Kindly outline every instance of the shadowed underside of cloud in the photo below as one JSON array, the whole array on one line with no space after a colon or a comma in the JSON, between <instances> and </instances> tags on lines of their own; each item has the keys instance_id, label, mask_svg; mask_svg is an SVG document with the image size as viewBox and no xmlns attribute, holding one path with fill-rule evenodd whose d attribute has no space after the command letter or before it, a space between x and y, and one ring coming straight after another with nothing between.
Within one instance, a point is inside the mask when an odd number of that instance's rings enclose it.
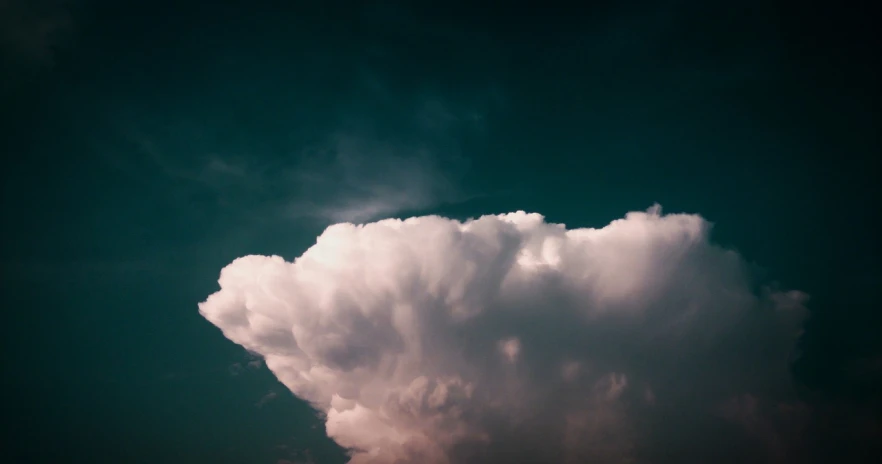
<instances>
[{"instance_id":1,"label":"shadowed underside of cloud","mask_svg":"<svg viewBox=\"0 0 882 464\"><path fill-rule=\"evenodd\" d=\"M743 260L734 252L714 246L709 240L710 224L697 215L663 214L657 205L645 212L633 212L601 229L566 229L563 225L546 223L542 215L519 212L460 222L436 216L386 220L358 226L346 223L329 226L310 249L292 263L277 256L247 256L236 260L221 271L220 290L199 305L201 314L233 341L258 354L284 385L325 414L327 434L352 452L351 463L508 463L779 462L794 458L791 450L810 411L793 399L787 361L804 318L804 293L755 288Z\"/></svg>"}]
</instances>

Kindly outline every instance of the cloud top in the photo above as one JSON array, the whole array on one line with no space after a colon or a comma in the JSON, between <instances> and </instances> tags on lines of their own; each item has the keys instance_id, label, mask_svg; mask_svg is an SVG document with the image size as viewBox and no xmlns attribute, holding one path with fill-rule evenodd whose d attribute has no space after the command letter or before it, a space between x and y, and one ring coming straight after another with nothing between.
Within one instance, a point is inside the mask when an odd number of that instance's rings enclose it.
<instances>
[{"instance_id":1,"label":"cloud top","mask_svg":"<svg viewBox=\"0 0 882 464\"><path fill-rule=\"evenodd\" d=\"M645 212L632 212L600 229L570 229L525 211L484 217L463 222L436 216L384 220L362 225L344 223L330 226L303 255L290 263L278 256L245 256L222 269L219 290L198 306L202 315L232 341L264 357L268 367L287 388L325 414L327 434L352 452L351 463L604 462L725 462L725 456L744 460L744 443L751 443L757 460L786 459L788 430L798 421L780 417L799 409L791 404L787 360L804 318L804 293L755 291L742 258L709 242L710 224L698 215L664 214L656 205Z\"/></svg>"}]
</instances>

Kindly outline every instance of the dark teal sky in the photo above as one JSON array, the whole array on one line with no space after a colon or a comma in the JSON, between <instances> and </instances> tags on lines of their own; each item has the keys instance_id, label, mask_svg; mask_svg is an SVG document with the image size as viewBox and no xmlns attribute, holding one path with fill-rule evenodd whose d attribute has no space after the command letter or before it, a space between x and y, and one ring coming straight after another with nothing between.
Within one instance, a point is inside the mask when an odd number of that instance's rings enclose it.
<instances>
[{"instance_id":1,"label":"dark teal sky","mask_svg":"<svg viewBox=\"0 0 882 464\"><path fill-rule=\"evenodd\" d=\"M422 8L379 6L278 7L260 2L143 2L139 6L101 1L32 2L0 1L3 35L0 96L3 222L4 418L11 423L11 462L272 463L308 449L316 463L342 462L342 454L324 434L323 425L264 368L233 370L251 359L197 313L196 304L216 289L219 269L236 257L252 253L299 256L344 203L362 207L366 190L384 187L382 215L437 213L462 217L524 209L573 226L598 226L659 201L667 211L697 212L716 224L714 240L737 249L782 285L811 293L811 317L802 340L803 356L793 367L808 402L832 413L860 408L879 418L881 319L877 294L882 282L879 241L880 128L879 61L874 54L878 11L856 6L815 10L773 2L744 2L726 7L699 6L706 2L616 2L587 9L501 10L445 4ZM818 456L861 447L826 430L828 419L820 419ZM350 154L352 166L332 162L337 149ZM260 407L256 405L271 391L278 396Z\"/></svg>"}]
</instances>

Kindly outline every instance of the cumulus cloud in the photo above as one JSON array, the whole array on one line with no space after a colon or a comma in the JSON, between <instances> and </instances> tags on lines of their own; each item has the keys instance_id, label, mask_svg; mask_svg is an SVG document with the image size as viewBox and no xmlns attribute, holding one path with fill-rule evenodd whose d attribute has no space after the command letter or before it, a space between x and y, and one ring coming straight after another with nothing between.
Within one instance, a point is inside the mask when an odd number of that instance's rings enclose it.
<instances>
[{"instance_id":1,"label":"cumulus cloud","mask_svg":"<svg viewBox=\"0 0 882 464\"><path fill-rule=\"evenodd\" d=\"M570 229L525 212L486 216L463 222L436 216L384 220L362 225L343 223L328 227L312 247L291 263L278 256L245 256L221 270L219 290L198 306L202 315L234 342L264 357L267 366L287 388L323 413L328 435L351 452L351 463L437 463L732 462L788 460L789 441L806 412L792 398L787 361L805 316L804 293L764 289L750 279L745 261L736 253L710 243L710 224L698 215L663 214L657 205L644 212L632 212L602 228Z\"/></svg>"}]
</instances>

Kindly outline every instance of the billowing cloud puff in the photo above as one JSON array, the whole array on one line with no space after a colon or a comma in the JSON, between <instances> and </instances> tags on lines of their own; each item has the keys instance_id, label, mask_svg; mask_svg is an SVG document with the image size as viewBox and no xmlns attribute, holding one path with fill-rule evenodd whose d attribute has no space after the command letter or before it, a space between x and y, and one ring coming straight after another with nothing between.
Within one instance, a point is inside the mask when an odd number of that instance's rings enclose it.
<instances>
[{"instance_id":1,"label":"billowing cloud puff","mask_svg":"<svg viewBox=\"0 0 882 464\"><path fill-rule=\"evenodd\" d=\"M800 404L786 402L791 395L787 361L803 321L805 295L797 291L781 292L755 286L740 255L709 243L710 224L698 215L663 214L657 205L645 212L633 212L601 229L566 229L563 225L546 223L542 215L517 212L461 222L436 216L329 226L306 253L290 263L277 256L245 256L222 269L219 290L199 305L200 313L234 342L264 357L268 367L295 395L310 402L325 415L327 434L352 452L352 463L536 463L745 462L745 458L772 461L788 459L788 439L799 426Z\"/></svg>"}]
</instances>

